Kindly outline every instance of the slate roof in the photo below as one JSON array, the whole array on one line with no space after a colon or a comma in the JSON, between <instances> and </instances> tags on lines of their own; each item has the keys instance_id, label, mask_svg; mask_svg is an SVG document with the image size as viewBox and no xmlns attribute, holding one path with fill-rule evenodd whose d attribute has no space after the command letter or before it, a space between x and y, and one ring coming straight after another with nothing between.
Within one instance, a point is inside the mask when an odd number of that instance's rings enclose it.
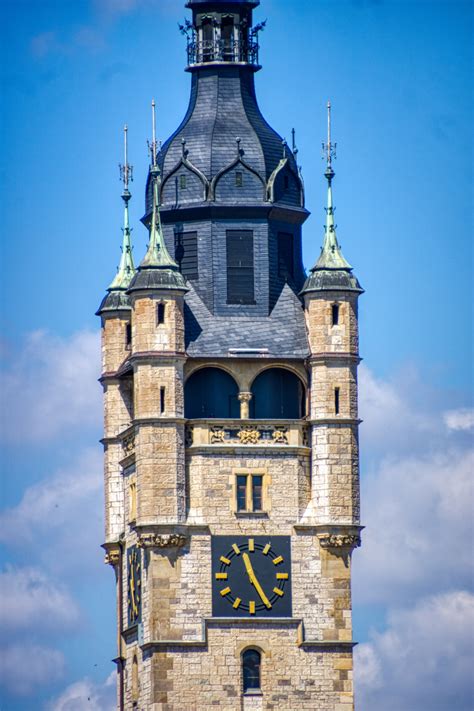
<instances>
[{"instance_id":1,"label":"slate roof","mask_svg":"<svg viewBox=\"0 0 474 711\"><path fill-rule=\"evenodd\" d=\"M240 316L213 316L190 284L190 290L185 299L185 329L187 354L193 357L229 357L229 349L269 349L264 355L271 358L306 358L309 353L304 314L302 304L290 287L286 283L270 316L264 317Z\"/></svg>"}]
</instances>

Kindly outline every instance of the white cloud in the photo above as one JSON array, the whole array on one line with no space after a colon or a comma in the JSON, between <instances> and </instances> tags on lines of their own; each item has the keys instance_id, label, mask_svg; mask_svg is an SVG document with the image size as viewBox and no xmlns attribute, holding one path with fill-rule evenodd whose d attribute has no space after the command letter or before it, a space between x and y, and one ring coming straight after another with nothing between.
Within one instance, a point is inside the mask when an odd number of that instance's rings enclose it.
<instances>
[{"instance_id":1,"label":"white cloud","mask_svg":"<svg viewBox=\"0 0 474 711\"><path fill-rule=\"evenodd\" d=\"M67 687L63 693L55 700L48 704L48 711L115 711L116 707L116 672L112 672L104 684L97 684L86 678L74 683Z\"/></svg>"},{"instance_id":2,"label":"white cloud","mask_svg":"<svg viewBox=\"0 0 474 711\"><path fill-rule=\"evenodd\" d=\"M0 630L3 637L13 632L17 634L19 630L41 632L59 630L63 631L65 627L71 627L78 621L79 612L75 602L62 584L53 581L41 571L36 568L16 568L8 565L5 570L0 573L0 589L2 593L2 601L0 607Z\"/></svg>"},{"instance_id":3,"label":"white cloud","mask_svg":"<svg viewBox=\"0 0 474 711\"><path fill-rule=\"evenodd\" d=\"M413 608L394 611L388 615L388 629L382 633L373 633L371 641L355 648L356 699L358 707L364 711L446 711L471 711L473 707L474 691L472 672L474 665L474 595L464 591L456 591L445 594L430 596L419 601Z\"/></svg>"},{"instance_id":4,"label":"white cloud","mask_svg":"<svg viewBox=\"0 0 474 711\"><path fill-rule=\"evenodd\" d=\"M59 651L36 644L13 644L0 649L0 686L4 687L7 692L19 696L28 696L37 690L39 686L46 686L60 680L64 675L65 662L63 654Z\"/></svg>"},{"instance_id":5,"label":"white cloud","mask_svg":"<svg viewBox=\"0 0 474 711\"><path fill-rule=\"evenodd\" d=\"M66 569L79 575L87 566L89 575L102 558L99 547L103 534L103 496L102 455L98 449L86 449L78 454L76 459L67 467L61 469L48 478L26 489L18 505L0 513L0 541L10 548L27 548L46 569L56 572Z\"/></svg>"},{"instance_id":6,"label":"white cloud","mask_svg":"<svg viewBox=\"0 0 474 711\"><path fill-rule=\"evenodd\" d=\"M354 555L354 594L357 602L378 602L384 604L418 594L468 585L473 570L472 551L468 541L473 541L473 527L472 523L474 452L454 449L417 456L382 461L376 472L364 478L361 496L363 522L366 526L362 538L362 548Z\"/></svg>"},{"instance_id":7,"label":"white cloud","mask_svg":"<svg viewBox=\"0 0 474 711\"><path fill-rule=\"evenodd\" d=\"M101 390L97 381L100 371L100 351L99 336L98 332L82 331L74 334L68 339L63 339L44 331L30 333L21 351L11 355L10 361L0 374L0 388L3 394L2 423L2 437L8 442L17 444L38 443L50 440L73 428L82 429L98 427L101 421Z\"/></svg>"},{"instance_id":8,"label":"white cloud","mask_svg":"<svg viewBox=\"0 0 474 711\"><path fill-rule=\"evenodd\" d=\"M460 409L446 411L444 414L444 420L447 427L451 430L469 431L474 429L474 409L468 408L458 408Z\"/></svg>"}]
</instances>

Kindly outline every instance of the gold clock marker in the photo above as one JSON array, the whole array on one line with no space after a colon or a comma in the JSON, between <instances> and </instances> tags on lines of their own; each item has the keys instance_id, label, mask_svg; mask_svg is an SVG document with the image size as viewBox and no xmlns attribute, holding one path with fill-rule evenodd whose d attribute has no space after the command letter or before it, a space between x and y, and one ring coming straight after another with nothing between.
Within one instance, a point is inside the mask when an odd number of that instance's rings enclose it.
<instances>
[{"instance_id":1,"label":"gold clock marker","mask_svg":"<svg viewBox=\"0 0 474 711\"><path fill-rule=\"evenodd\" d=\"M284 595L284 592L278 588L276 587L274 587L273 590L274 593L280 596L280 597Z\"/></svg>"},{"instance_id":2,"label":"gold clock marker","mask_svg":"<svg viewBox=\"0 0 474 711\"><path fill-rule=\"evenodd\" d=\"M276 576L277 579L282 580L287 580L289 576L288 573L277 573Z\"/></svg>"},{"instance_id":3,"label":"gold clock marker","mask_svg":"<svg viewBox=\"0 0 474 711\"><path fill-rule=\"evenodd\" d=\"M249 601L249 611L251 615L255 614L255 601Z\"/></svg>"},{"instance_id":4,"label":"gold clock marker","mask_svg":"<svg viewBox=\"0 0 474 711\"><path fill-rule=\"evenodd\" d=\"M241 599L237 597L234 602L233 604L233 608L236 609L238 608L241 602Z\"/></svg>"},{"instance_id":5,"label":"gold clock marker","mask_svg":"<svg viewBox=\"0 0 474 711\"><path fill-rule=\"evenodd\" d=\"M220 561L226 565L230 565L231 561L227 558L225 556L221 556L220 559Z\"/></svg>"},{"instance_id":6,"label":"gold clock marker","mask_svg":"<svg viewBox=\"0 0 474 711\"><path fill-rule=\"evenodd\" d=\"M231 592L231 588L230 587L226 587L220 591L221 596L225 596L229 594Z\"/></svg>"},{"instance_id":7,"label":"gold clock marker","mask_svg":"<svg viewBox=\"0 0 474 711\"><path fill-rule=\"evenodd\" d=\"M264 548L262 552L265 555L267 555L271 548L271 544L269 543L267 543Z\"/></svg>"},{"instance_id":8,"label":"gold clock marker","mask_svg":"<svg viewBox=\"0 0 474 711\"><path fill-rule=\"evenodd\" d=\"M254 539L252 538L251 537L248 541L248 546L249 552L254 552Z\"/></svg>"},{"instance_id":9,"label":"gold clock marker","mask_svg":"<svg viewBox=\"0 0 474 711\"><path fill-rule=\"evenodd\" d=\"M215 575L215 579L218 580L227 580L228 576L228 574L226 573L216 573Z\"/></svg>"},{"instance_id":10,"label":"gold clock marker","mask_svg":"<svg viewBox=\"0 0 474 711\"><path fill-rule=\"evenodd\" d=\"M232 544L232 548L236 554L237 555L241 554L240 553L240 548L235 544L236 543Z\"/></svg>"},{"instance_id":11,"label":"gold clock marker","mask_svg":"<svg viewBox=\"0 0 474 711\"><path fill-rule=\"evenodd\" d=\"M272 560L274 565L278 565L279 563L283 562L283 557L281 555Z\"/></svg>"}]
</instances>

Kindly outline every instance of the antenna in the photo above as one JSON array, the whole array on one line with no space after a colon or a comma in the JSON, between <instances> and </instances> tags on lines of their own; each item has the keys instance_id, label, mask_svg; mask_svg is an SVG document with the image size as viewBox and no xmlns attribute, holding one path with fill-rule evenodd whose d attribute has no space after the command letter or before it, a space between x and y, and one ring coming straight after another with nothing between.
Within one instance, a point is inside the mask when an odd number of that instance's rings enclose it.
<instances>
[{"instance_id":1,"label":"antenna","mask_svg":"<svg viewBox=\"0 0 474 711\"><path fill-rule=\"evenodd\" d=\"M331 142L331 103L328 99L327 106L327 143L322 142L323 154L323 158L326 158L328 170L331 168L332 160L336 158L336 150L337 144Z\"/></svg>"},{"instance_id":2,"label":"antenna","mask_svg":"<svg viewBox=\"0 0 474 711\"><path fill-rule=\"evenodd\" d=\"M124 164L119 164L120 178L124 185L124 193L125 195L129 193L128 186L129 186L129 182L133 181L133 166L129 165L128 160L128 127L126 124L123 129L124 133Z\"/></svg>"}]
</instances>

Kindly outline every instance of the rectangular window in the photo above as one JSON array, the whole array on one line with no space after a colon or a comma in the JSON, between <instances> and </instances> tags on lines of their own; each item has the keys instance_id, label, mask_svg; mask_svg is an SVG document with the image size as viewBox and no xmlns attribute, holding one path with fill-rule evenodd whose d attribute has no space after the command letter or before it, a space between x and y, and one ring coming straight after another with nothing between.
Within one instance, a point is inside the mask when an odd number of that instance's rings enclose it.
<instances>
[{"instance_id":1,"label":"rectangular window","mask_svg":"<svg viewBox=\"0 0 474 711\"><path fill-rule=\"evenodd\" d=\"M289 233L279 232L278 235L278 276L284 279L293 278L294 274L294 239L293 234Z\"/></svg>"},{"instance_id":2,"label":"rectangular window","mask_svg":"<svg viewBox=\"0 0 474 711\"><path fill-rule=\"evenodd\" d=\"M237 478L237 511L247 511L247 475L238 475Z\"/></svg>"},{"instance_id":3,"label":"rectangular window","mask_svg":"<svg viewBox=\"0 0 474 711\"><path fill-rule=\"evenodd\" d=\"M136 476L134 475L129 478L129 521L135 521L137 514L137 491Z\"/></svg>"},{"instance_id":4,"label":"rectangular window","mask_svg":"<svg viewBox=\"0 0 474 711\"><path fill-rule=\"evenodd\" d=\"M254 304L254 259L253 232L249 230L226 230L226 237L227 265L227 303L232 304Z\"/></svg>"},{"instance_id":5,"label":"rectangular window","mask_svg":"<svg viewBox=\"0 0 474 711\"><path fill-rule=\"evenodd\" d=\"M198 260L197 231L191 232L175 232L175 258L181 272L186 278L191 280L198 278Z\"/></svg>"},{"instance_id":6,"label":"rectangular window","mask_svg":"<svg viewBox=\"0 0 474 711\"><path fill-rule=\"evenodd\" d=\"M238 187L242 187L243 185L243 175L242 171L236 171L235 176L235 185Z\"/></svg>"},{"instance_id":7,"label":"rectangular window","mask_svg":"<svg viewBox=\"0 0 474 711\"><path fill-rule=\"evenodd\" d=\"M335 414L338 415L340 410L340 389L341 388L337 387L334 390L334 396Z\"/></svg>"},{"instance_id":8,"label":"rectangular window","mask_svg":"<svg viewBox=\"0 0 474 711\"><path fill-rule=\"evenodd\" d=\"M180 181L180 189L186 189L187 185L186 184L186 175L182 174L181 174L179 179Z\"/></svg>"},{"instance_id":9,"label":"rectangular window","mask_svg":"<svg viewBox=\"0 0 474 711\"><path fill-rule=\"evenodd\" d=\"M338 325L339 323L339 305L337 304L333 304L332 307L332 325Z\"/></svg>"},{"instance_id":10,"label":"rectangular window","mask_svg":"<svg viewBox=\"0 0 474 711\"><path fill-rule=\"evenodd\" d=\"M131 344L132 338L132 330L131 323L127 323L125 328L126 346L127 347L129 348Z\"/></svg>"},{"instance_id":11,"label":"rectangular window","mask_svg":"<svg viewBox=\"0 0 474 711\"><path fill-rule=\"evenodd\" d=\"M160 412L162 415L165 411L165 387L160 387Z\"/></svg>"},{"instance_id":12,"label":"rectangular window","mask_svg":"<svg viewBox=\"0 0 474 711\"><path fill-rule=\"evenodd\" d=\"M265 511L267 475L260 470L259 472L247 472L241 470L235 473L234 490L235 497L234 506L234 510L238 513L257 513Z\"/></svg>"}]
</instances>

